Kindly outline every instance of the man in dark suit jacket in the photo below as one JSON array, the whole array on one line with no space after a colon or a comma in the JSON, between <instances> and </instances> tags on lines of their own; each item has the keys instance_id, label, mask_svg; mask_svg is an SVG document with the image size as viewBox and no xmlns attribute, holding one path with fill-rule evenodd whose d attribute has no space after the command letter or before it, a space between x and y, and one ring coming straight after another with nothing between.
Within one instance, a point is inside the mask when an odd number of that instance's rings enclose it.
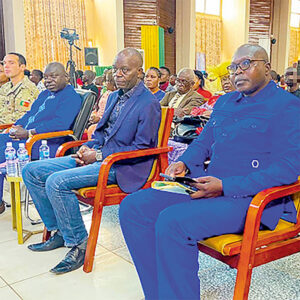
<instances>
[{"instance_id":1,"label":"man in dark suit jacket","mask_svg":"<svg viewBox=\"0 0 300 300\"><path fill-rule=\"evenodd\" d=\"M185 115L189 115L191 111L194 107L201 106L205 102L204 98L200 94L193 90L194 80L194 72L192 69L184 68L180 70L176 79L176 91L168 92L160 102L161 106L168 106L174 108L174 115L179 117L183 117Z\"/></svg>"},{"instance_id":2,"label":"man in dark suit jacket","mask_svg":"<svg viewBox=\"0 0 300 300\"><path fill-rule=\"evenodd\" d=\"M75 155L30 163L23 169L23 178L35 205L45 225L49 231L55 231L54 235L45 243L30 245L29 249L33 251L49 251L63 246L72 247L66 256L51 272L57 274L65 273L76 269L83 265L88 235L81 216L77 197L71 190L97 185L99 169L104 158L113 153L154 147L156 145L161 115L160 105L152 94L137 77L142 69L142 57L138 51L132 48L127 48L117 54L113 66L113 74L118 90L112 93L109 97L107 106L103 116L96 129L93 140L83 145ZM129 192L135 191L143 185L151 171L152 159L132 160L113 165L109 173L108 184L117 183L124 191Z\"/></svg>"}]
</instances>

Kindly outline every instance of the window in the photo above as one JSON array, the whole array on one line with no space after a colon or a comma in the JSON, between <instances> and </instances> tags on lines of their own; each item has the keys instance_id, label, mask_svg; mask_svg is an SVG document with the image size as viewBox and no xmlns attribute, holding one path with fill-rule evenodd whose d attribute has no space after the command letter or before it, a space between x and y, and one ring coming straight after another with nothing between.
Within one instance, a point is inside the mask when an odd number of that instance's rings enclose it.
<instances>
[{"instance_id":1,"label":"window","mask_svg":"<svg viewBox=\"0 0 300 300\"><path fill-rule=\"evenodd\" d=\"M196 0L196 12L208 14L220 16L221 5L221 1L219 0Z\"/></svg>"},{"instance_id":2,"label":"window","mask_svg":"<svg viewBox=\"0 0 300 300\"><path fill-rule=\"evenodd\" d=\"M290 26L293 27L299 28L300 26L300 0L292 0L291 7L291 11Z\"/></svg>"}]
</instances>

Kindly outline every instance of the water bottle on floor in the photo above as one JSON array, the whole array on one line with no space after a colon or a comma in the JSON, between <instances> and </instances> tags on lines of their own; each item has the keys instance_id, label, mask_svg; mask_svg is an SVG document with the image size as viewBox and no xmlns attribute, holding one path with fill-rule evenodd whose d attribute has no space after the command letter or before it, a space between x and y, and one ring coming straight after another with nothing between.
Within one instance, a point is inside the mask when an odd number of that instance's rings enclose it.
<instances>
[{"instance_id":1,"label":"water bottle on floor","mask_svg":"<svg viewBox=\"0 0 300 300\"><path fill-rule=\"evenodd\" d=\"M48 145L47 144L47 140L42 140L41 145L39 149L39 158L40 160L49 159L50 157L50 150Z\"/></svg>"},{"instance_id":2,"label":"water bottle on floor","mask_svg":"<svg viewBox=\"0 0 300 300\"><path fill-rule=\"evenodd\" d=\"M12 142L7 142L5 151L6 165L6 169L7 175L11 177L15 177L18 176L18 169L16 156L16 152L14 148L12 146Z\"/></svg>"},{"instance_id":3,"label":"water bottle on floor","mask_svg":"<svg viewBox=\"0 0 300 300\"><path fill-rule=\"evenodd\" d=\"M17 152L18 163L18 167L19 175L20 176L22 175L22 171L24 167L29 161L29 156L26 148L24 143L20 143L19 146L19 148Z\"/></svg>"}]
</instances>

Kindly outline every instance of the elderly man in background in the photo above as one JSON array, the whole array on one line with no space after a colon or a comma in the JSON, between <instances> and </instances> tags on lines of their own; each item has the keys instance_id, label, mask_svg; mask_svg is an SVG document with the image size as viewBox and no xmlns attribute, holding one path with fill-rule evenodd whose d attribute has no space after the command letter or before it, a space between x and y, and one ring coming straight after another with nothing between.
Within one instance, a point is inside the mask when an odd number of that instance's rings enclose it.
<instances>
[{"instance_id":1,"label":"elderly man in background","mask_svg":"<svg viewBox=\"0 0 300 300\"><path fill-rule=\"evenodd\" d=\"M189 115L193 108L201 105L205 102L204 98L200 94L193 90L194 80L194 70L187 68L182 68L178 73L176 80L176 87L177 91L168 92L160 102L161 106L167 106L174 109L174 115L179 117L183 117L185 115Z\"/></svg>"},{"instance_id":2,"label":"elderly man in background","mask_svg":"<svg viewBox=\"0 0 300 300\"><path fill-rule=\"evenodd\" d=\"M287 86L287 91L299 98L300 98L300 87L299 89L300 76L298 75L297 74L297 68L289 67L285 70L284 76L285 82Z\"/></svg>"},{"instance_id":3,"label":"elderly man in background","mask_svg":"<svg viewBox=\"0 0 300 300\"><path fill-rule=\"evenodd\" d=\"M0 88L0 124L13 123L21 117L22 117L27 110L29 110L32 103L39 95L39 91L34 83L31 82L28 77L24 75L24 71L26 66L26 61L23 55L17 53L11 52L5 56L3 61L4 67L4 74L11 80Z\"/></svg>"},{"instance_id":4,"label":"elderly man in background","mask_svg":"<svg viewBox=\"0 0 300 300\"><path fill-rule=\"evenodd\" d=\"M13 147L17 148L19 143L26 143L26 140L33 135L47 132L69 130L80 110L81 106L81 99L72 86L68 84L68 76L63 65L57 62L54 62L47 65L45 69L45 83L47 90L40 93L38 97L33 103L30 110L18 120L15 123L9 133L4 133L0 134L0 163L5 161L4 153L7 142L13 142ZM50 148L50 157L54 157L58 146L67 140L64 138L55 138L48 141L48 145ZM3 185L4 175L0 174L0 214L5 208L2 200L3 194ZM32 159L38 159L38 149L41 142L36 142L32 149Z\"/></svg>"},{"instance_id":5,"label":"elderly man in background","mask_svg":"<svg viewBox=\"0 0 300 300\"><path fill-rule=\"evenodd\" d=\"M31 72L29 79L35 84L39 91L40 92L44 91L46 88L42 80L43 78L43 72L41 70L35 69Z\"/></svg>"},{"instance_id":6,"label":"elderly man in background","mask_svg":"<svg viewBox=\"0 0 300 300\"><path fill-rule=\"evenodd\" d=\"M83 84L82 89L94 91L93 92L97 95L97 97L99 92L97 87L93 82L96 76L95 72L91 71L92 70L87 70L83 73L82 80Z\"/></svg>"},{"instance_id":7,"label":"elderly man in background","mask_svg":"<svg viewBox=\"0 0 300 300\"><path fill-rule=\"evenodd\" d=\"M300 103L296 97L279 88L270 79L270 65L266 51L261 46L245 44L238 48L228 68L231 79L237 90L220 97L209 120L200 136L192 143L178 161L167 168L166 173L171 176L187 174L198 182L192 184L196 190L190 194L173 193L152 189L141 190L128 196L122 201L119 212L120 222L125 239L140 278L146 299L200 299L200 290L197 242L213 236L234 233L242 233L248 208L254 195L267 188L293 183L297 180L299 173L300 132L299 127ZM296 210L292 199L284 197L266 207L261 217L261 228L274 230L280 218L296 223L297 219ZM204 162L210 156L210 163L206 168Z\"/></svg>"}]
</instances>

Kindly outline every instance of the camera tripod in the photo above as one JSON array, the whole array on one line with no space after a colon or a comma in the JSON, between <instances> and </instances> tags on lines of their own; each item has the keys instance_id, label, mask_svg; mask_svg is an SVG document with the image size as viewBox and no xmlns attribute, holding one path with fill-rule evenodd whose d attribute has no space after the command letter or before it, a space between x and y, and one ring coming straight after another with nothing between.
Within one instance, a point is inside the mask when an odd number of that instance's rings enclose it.
<instances>
[{"instance_id":1,"label":"camera tripod","mask_svg":"<svg viewBox=\"0 0 300 300\"><path fill-rule=\"evenodd\" d=\"M70 46L69 50L70 56L69 54L69 59L66 65L66 70L69 75L70 84L71 84L75 87L73 88L77 88L77 84L76 71L76 65L73 59L72 58L72 46L73 46L77 49L81 51L81 50L78 46L74 45L74 41L70 41L70 40L68 41Z\"/></svg>"}]
</instances>

